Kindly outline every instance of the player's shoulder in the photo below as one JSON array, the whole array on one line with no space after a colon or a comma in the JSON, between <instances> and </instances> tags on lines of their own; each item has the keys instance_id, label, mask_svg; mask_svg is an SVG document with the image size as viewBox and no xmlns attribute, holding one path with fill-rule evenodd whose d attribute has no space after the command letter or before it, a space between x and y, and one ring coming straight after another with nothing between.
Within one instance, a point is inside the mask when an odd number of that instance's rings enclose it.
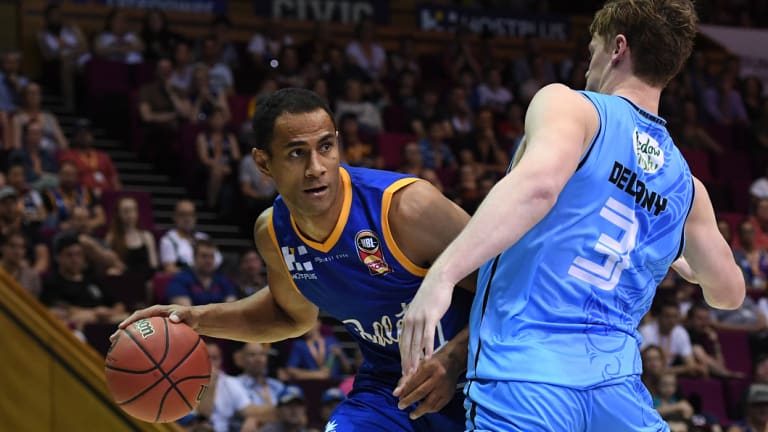
<instances>
[{"instance_id":1,"label":"player's shoulder","mask_svg":"<svg viewBox=\"0 0 768 432\"><path fill-rule=\"evenodd\" d=\"M263 247L268 246L272 244L272 233L273 229L272 222L273 206L266 209L259 215L254 223L253 233L255 242L260 251L261 251Z\"/></svg>"},{"instance_id":2,"label":"player's shoulder","mask_svg":"<svg viewBox=\"0 0 768 432\"><path fill-rule=\"evenodd\" d=\"M576 91L565 85L560 83L552 83L541 88L533 97L530 104L531 107L542 106L546 107L556 105L561 110L582 110L586 108L593 108L591 103L588 99L584 92Z\"/></svg>"}]
</instances>

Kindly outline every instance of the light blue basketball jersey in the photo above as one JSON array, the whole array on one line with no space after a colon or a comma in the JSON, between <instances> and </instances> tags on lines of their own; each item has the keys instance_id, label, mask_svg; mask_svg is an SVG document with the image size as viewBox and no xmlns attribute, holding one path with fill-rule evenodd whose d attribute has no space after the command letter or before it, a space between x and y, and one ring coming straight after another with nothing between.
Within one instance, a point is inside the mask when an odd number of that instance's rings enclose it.
<instances>
[{"instance_id":1,"label":"light blue basketball jersey","mask_svg":"<svg viewBox=\"0 0 768 432\"><path fill-rule=\"evenodd\" d=\"M552 210L517 243L481 267L471 318L468 379L540 382L581 389L593 387L617 378L641 373L639 346L641 339L636 329L641 318L649 309L656 287L683 249L683 227L693 200L692 176L686 163L667 132L664 120L643 110L624 98L588 92L579 92L593 104L599 115L599 129L572 178L568 181Z\"/></svg>"}]
</instances>

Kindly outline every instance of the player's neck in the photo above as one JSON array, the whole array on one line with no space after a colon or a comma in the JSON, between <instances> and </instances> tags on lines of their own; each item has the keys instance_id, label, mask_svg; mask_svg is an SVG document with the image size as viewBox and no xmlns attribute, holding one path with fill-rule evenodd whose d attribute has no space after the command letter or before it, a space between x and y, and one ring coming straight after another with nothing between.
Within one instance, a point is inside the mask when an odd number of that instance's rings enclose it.
<instances>
[{"instance_id":1,"label":"player's neck","mask_svg":"<svg viewBox=\"0 0 768 432\"><path fill-rule=\"evenodd\" d=\"M661 93L661 89L647 84L632 76L614 84L609 86L604 93L622 96L629 100L644 110L654 115L658 116L659 110L659 105Z\"/></svg>"},{"instance_id":2,"label":"player's neck","mask_svg":"<svg viewBox=\"0 0 768 432\"><path fill-rule=\"evenodd\" d=\"M304 215L299 212L292 213L293 218L296 226L303 236L308 238L316 242L323 242L331 235L339 221L341 214L344 201L344 194L346 193L343 182L341 182L334 202L328 210L320 214L312 215Z\"/></svg>"}]
</instances>

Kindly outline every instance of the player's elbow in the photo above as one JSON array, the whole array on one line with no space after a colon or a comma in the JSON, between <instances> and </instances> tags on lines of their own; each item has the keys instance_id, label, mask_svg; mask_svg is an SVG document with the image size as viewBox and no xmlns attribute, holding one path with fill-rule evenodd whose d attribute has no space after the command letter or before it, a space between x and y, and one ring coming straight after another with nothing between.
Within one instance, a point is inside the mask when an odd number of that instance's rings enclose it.
<instances>
[{"instance_id":1,"label":"player's elbow","mask_svg":"<svg viewBox=\"0 0 768 432\"><path fill-rule=\"evenodd\" d=\"M746 293L746 287L743 275L740 269L735 264L723 274L721 280L717 286L705 291L707 303L714 308L725 310L734 310L740 308L744 301Z\"/></svg>"}]
</instances>

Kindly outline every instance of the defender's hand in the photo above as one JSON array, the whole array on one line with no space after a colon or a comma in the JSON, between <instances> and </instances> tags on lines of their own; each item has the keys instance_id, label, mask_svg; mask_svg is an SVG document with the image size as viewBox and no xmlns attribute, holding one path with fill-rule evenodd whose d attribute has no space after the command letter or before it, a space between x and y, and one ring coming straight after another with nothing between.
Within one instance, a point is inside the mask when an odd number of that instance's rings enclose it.
<instances>
[{"instance_id":1,"label":"defender's hand","mask_svg":"<svg viewBox=\"0 0 768 432\"><path fill-rule=\"evenodd\" d=\"M430 359L434 350L436 328L439 321L449 308L454 287L452 283L442 282L435 276L428 274L424 280L418 292L408 307L404 318L399 340L403 375L409 375L415 372L421 358Z\"/></svg>"}]
</instances>

